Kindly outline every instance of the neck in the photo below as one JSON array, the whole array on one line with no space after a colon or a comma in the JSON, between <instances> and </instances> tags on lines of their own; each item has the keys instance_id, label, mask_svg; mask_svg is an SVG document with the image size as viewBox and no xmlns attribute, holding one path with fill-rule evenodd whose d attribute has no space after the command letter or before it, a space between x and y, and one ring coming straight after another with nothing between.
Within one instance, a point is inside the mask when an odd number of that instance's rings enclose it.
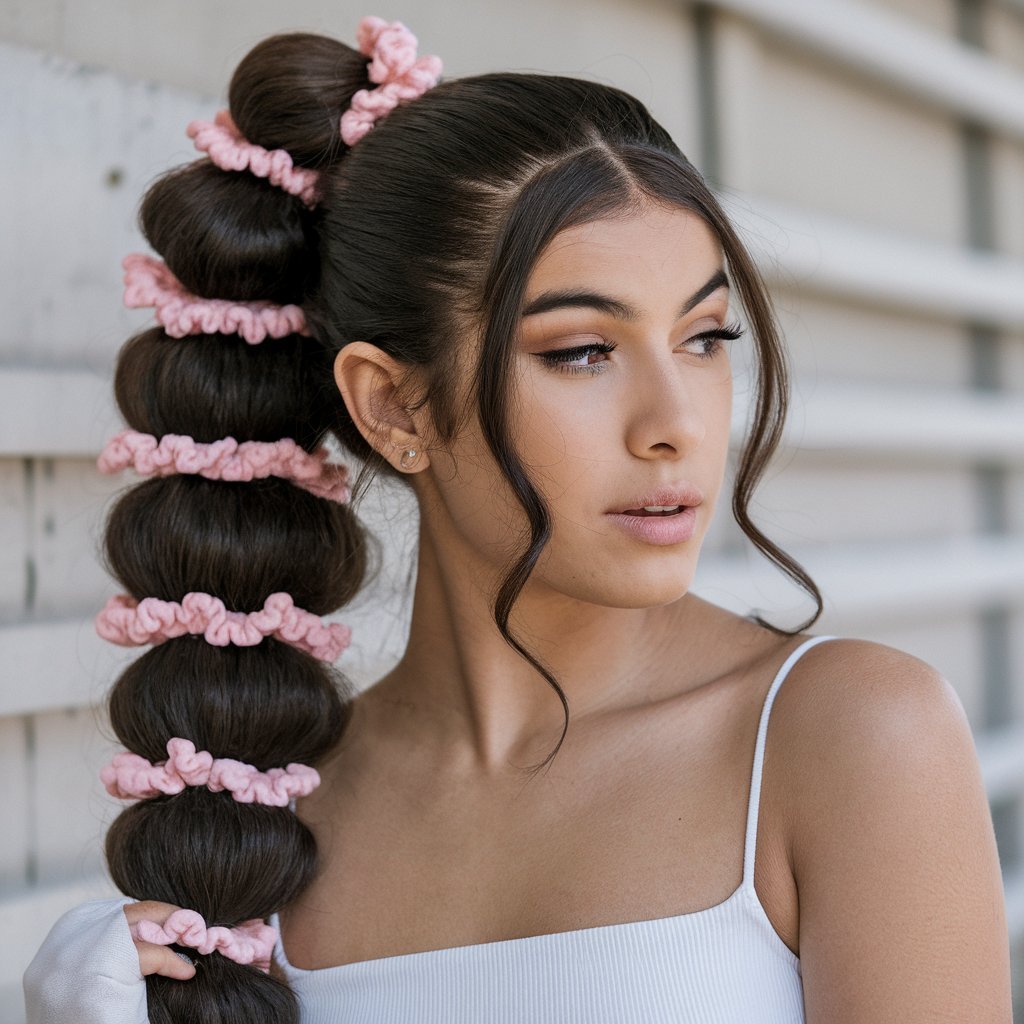
<instances>
[{"instance_id":1,"label":"neck","mask_svg":"<svg viewBox=\"0 0 1024 1024\"><path fill-rule=\"evenodd\" d=\"M565 722L562 702L545 678L507 643L492 618L492 600L503 575L500 569L475 561L471 552L448 536L440 541L421 520L416 586L409 640L403 657L393 671L373 689L386 704L390 728L415 734L418 749L436 744L437 764L474 774L502 774L543 761L558 742ZM668 681L678 693L682 677L695 671L665 652L690 646L685 637L702 635L696 621L706 604L690 594L666 606L639 609L602 607L570 598L531 579L515 603L510 624L513 635L555 676L568 701L571 723L567 739L590 718L656 700ZM665 665L672 666L676 679L665 681Z\"/></svg>"}]
</instances>

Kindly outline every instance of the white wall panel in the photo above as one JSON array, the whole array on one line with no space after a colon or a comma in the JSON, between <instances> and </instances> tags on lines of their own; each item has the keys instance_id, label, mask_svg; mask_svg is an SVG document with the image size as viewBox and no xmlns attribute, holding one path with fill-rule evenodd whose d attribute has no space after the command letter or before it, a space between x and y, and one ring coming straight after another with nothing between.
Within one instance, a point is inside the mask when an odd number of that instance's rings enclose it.
<instances>
[{"instance_id":1,"label":"white wall panel","mask_svg":"<svg viewBox=\"0 0 1024 1024\"><path fill-rule=\"evenodd\" d=\"M984 40L987 48L993 56L1011 66L1024 72L1024 7L1018 3L1016 7L998 2L988 2L986 8Z\"/></svg>"},{"instance_id":2,"label":"white wall panel","mask_svg":"<svg viewBox=\"0 0 1024 1024\"><path fill-rule=\"evenodd\" d=\"M16 887L23 886L29 881L32 819L36 812L30 798L30 773L28 731L26 721L20 718L0 718L0 775L5 781L0 844L0 894L12 891Z\"/></svg>"},{"instance_id":3,"label":"white wall panel","mask_svg":"<svg viewBox=\"0 0 1024 1024\"><path fill-rule=\"evenodd\" d=\"M958 614L934 615L908 622L902 621L887 623L882 617L876 622L866 622L858 627L856 635L906 651L928 662L938 669L956 689L973 727L978 731L983 724L984 696L981 686L981 643L977 624L971 617Z\"/></svg>"},{"instance_id":4,"label":"white wall panel","mask_svg":"<svg viewBox=\"0 0 1024 1024\"><path fill-rule=\"evenodd\" d=\"M738 200L726 194L725 204L770 283L867 306L906 312L926 319L941 318L990 324L1002 329L1020 330L1024 325L1024 262L986 250L969 249L959 244L939 244L899 231L869 226L801 206L758 197Z\"/></svg>"},{"instance_id":5,"label":"white wall panel","mask_svg":"<svg viewBox=\"0 0 1024 1024\"><path fill-rule=\"evenodd\" d=\"M993 60L976 48L915 24L911 19L862 0L717 0L721 6L751 19L765 34L790 41L794 46L828 60L837 67L850 68L863 81L885 83L899 94L918 99L929 106L1019 138L1024 135L1024 77L1009 64Z\"/></svg>"},{"instance_id":6,"label":"white wall panel","mask_svg":"<svg viewBox=\"0 0 1024 1024\"><path fill-rule=\"evenodd\" d=\"M1018 471L1009 474L1006 483L1009 526L1010 530L1016 534L1024 534L1024 472ZM1024 681L1024 674L1020 677Z\"/></svg>"},{"instance_id":7,"label":"white wall panel","mask_svg":"<svg viewBox=\"0 0 1024 1024\"><path fill-rule=\"evenodd\" d=\"M975 463L1011 468L1024 465L1024 395L979 390L833 386L799 381L783 438L783 446L814 455L819 462L830 461L834 469L874 462L887 471L900 464L929 469L937 465L963 466Z\"/></svg>"},{"instance_id":8,"label":"white wall panel","mask_svg":"<svg viewBox=\"0 0 1024 1024\"><path fill-rule=\"evenodd\" d=\"M763 155L756 126L761 118L762 94L764 74L763 59L764 44L755 27L746 19L719 11L712 18L711 46L713 57L713 79L711 83L697 84L697 89L713 90L714 115L712 129L716 142L719 167L712 169L720 182L727 183L729 192L756 193L760 184Z\"/></svg>"},{"instance_id":9,"label":"white wall panel","mask_svg":"<svg viewBox=\"0 0 1024 1024\"><path fill-rule=\"evenodd\" d=\"M100 608L113 591L114 585L100 564L98 555L104 516L111 504L111 496L129 484L137 483L140 478L129 473L121 480L105 476L97 470L94 460L40 459L35 481L34 552L38 582L34 614L40 618Z\"/></svg>"},{"instance_id":10,"label":"white wall panel","mask_svg":"<svg viewBox=\"0 0 1024 1024\"><path fill-rule=\"evenodd\" d=\"M59 51L58 43L62 35L61 28L63 5L55 2L43 3L22 2L15 0L0 6L0 37L27 46L39 47L52 52Z\"/></svg>"},{"instance_id":11,"label":"white wall panel","mask_svg":"<svg viewBox=\"0 0 1024 1024\"><path fill-rule=\"evenodd\" d=\"M999 356L1001 369L1000 380L1001 387L1014 394L1024 394L1024 334L1005 334L1002 339Z\"/></svg>"},{"instance_id":12,"label":"white wall panel","mask_svg":"<svg viewBox=\"0 0 1024 1024\"><path fill-rule=\"evenodd\" d=\"M929 468L911 464L884 466L843 462L838 465L819 455L796 454L767 475L753 506L758 523L779 543L797 545L923 539L971 533L976 515L973 475L968 467Z\"/></svg>"},{"instance_id":13,"label":"white wall panel","mask_svg":"<svg viewBox=\"0 0 1024 1024\"><path fill-rule=\"evenodd\" d=\"M1015 721L1024 724L1024 693L1020 684L1024 677L1024 601L1014 603L1008 610L1009 616L1009 629L1008 634L1010 667L1009 674L1014 686L1012 701L1012 710Z\"/></svg>"},{"instance_id":14,"label":"white wall panel","mask_svg":"<svg viewBox=\"0 0 1024 1024\"><path fill-rule=\"evenodd\" d=\"M994 140L991 147L993 178L993 207L997 212L993 223L996 244L1001 251L1019 258L1024 255L1024 144L1014 141Z\"/></svg>"},{"instance_id":15,"label":"white wall panel","mask_svg":"<svg viewBox=\"0 0 1024 1024\"><path fill-rule=\"evenodd\" d=\"M669 0L648 0L640 7L615 0L571 0L557 4L528 0L513 5L395 0L381 16L404 21L420 39L420 53L438 53L445 62L445 74L451 77L501 69L576 74L613 82L649 102L658 118L692 150L696 140L696 113L688 83L690 37L678 4ZM298 30L322 32L352 43L359 19L368 12L362 3L298 0L285 10L272 0L186 0L172 5L151 0L112 0L89 4L64 3L59 0L8 0L0 10L0 38L44 47L50 52L131 76L216 96L223 95L233 67L251 45L273 32Z\"/></svg>"},{"instance_id":16,"label":"white wall panel","mask_svg":"<svg viewBox=\"0 0 1024 1024\"><path fill-rule=\"evenodd\" d=\"M954 120L906 100L897 93L878 87L783 43L765 44L762 59L764 76L758 100L760 116L752 127L756 147L763 155L758 172L758 191L772 199L791 202L869 225L905 231L917 237L957 244L964 234L958 134Z\"/></svg>"},{"instance_id":17,"label":"white wall panel","mask_svg":"<svg viewBox=\"0 0 1024 1024\"><path fill-rule=\"evenodd\" d=\"M149 181L166 168L191 158L185 123L209 110L194 97L169 89L158 89L0 43L0 81L8 95L19 95L20 103L4 105L0 127L9 144L0 149L0 188L18 201L5 217L5 229L0 235L0 260L6 271L0 281L0 301L8 312L0 326L0 361L31 366L48 365L68 370L90 367L109 374L113 356L133 328L151 322L151 311L123 311L120 258L143 245L134 223L136 204Z\"/></svg>"},{"instance_id":18,"label":"white wall panel","mask_svg":"<svg viewBox=\"0 0 1024 1024\"><path fill-rule=\"evenodd\" d=\"M102 839L106 826L120 808L104 791L97 775L117 747L104 736L109 730L94 709L88 707L34 716L35 743L32 799L35 812L34 852L40 885L79 881L94 876L102 870Z\"/></svg>"},{"instance_id":19,"label":"white wall panel","mask_svg":"<svg viewBox=\"0 0 1024 1024\"><path fill-rule=\"evenodd\" d=\"M57 370L51 367L0 365L0 457L77 455L95 459L107 438L121 427L112 391L112 371L98 372Z\"/></svg>"},{"instance_id":20,"label":"white wall panel","mask_svg":"<svg viewBox=\"0 0 1024 1024\"><path fill-rule=\"evenodd\" d=\"M18 715L90 705L101 702L110 684L125 664L137 656L139 649L116 646L101 639L95 632L94 615L98 609L91 609L87 617L0 625L0 649L4 650L5 666L4 684L0 691L0 715Z\"/></svg>"},{"instance_id":21,"label":"white wall panel","mask_svg":"<svg viewBox=\"0 0 1024 1024\"><path fill-rule=\"evenodd\" d=\"M893 13L899 14L913 21L921 26L948 36L956 36L956 11L955 0L868 0L869 4Z\"/></svg>"},{"instance_id":22,"label":"white wall panel","mask_svg":"<svg viewBox=\"0 0 1024 1024\"><path fill-rule=\"evenodd\" d=\"M925 389L963 386L968 380L968 357L965 332L958 324L901 314L864 305L856 305L776 287L772 292L797 375L808 381L858 383Z\"/></svg>"},{"instance_id":23,"label":"white wall panel","mask_svg":"<svg viewBox=\"0 0 1024 1024\"><path fill-rule=\"evenodd\" d=\"M9 619L20 615L24 612L27 594L31 585L29 574L29 483L25 463L22 459L0 459L0 618Z\"/></svg>"}]
</instances>

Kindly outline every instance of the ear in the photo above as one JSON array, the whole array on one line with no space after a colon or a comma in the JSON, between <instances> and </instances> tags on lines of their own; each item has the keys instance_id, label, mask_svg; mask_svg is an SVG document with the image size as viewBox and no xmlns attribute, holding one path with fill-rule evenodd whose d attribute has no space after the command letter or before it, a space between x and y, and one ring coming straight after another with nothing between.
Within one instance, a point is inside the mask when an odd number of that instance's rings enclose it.
<instances>
[{"instance_id":1,"label":"ear","mask_svg":"<svg viewBox=\"0 0 1024 1024\"><path fill-rule=\"evenodd\" d=\"M410 448L422 453L425 440L418 431L419 421L425 417L425 410L410 410L403 402L400 389L409 376L409 368L376 346L364 341L354 341L341 348L334 362L334 377L350 416L367 442L396 468L407 470L408 466L401 464L402 453ZM430 463L425 458L416 468L425 468Z\"/></svg>"}]
</instances>

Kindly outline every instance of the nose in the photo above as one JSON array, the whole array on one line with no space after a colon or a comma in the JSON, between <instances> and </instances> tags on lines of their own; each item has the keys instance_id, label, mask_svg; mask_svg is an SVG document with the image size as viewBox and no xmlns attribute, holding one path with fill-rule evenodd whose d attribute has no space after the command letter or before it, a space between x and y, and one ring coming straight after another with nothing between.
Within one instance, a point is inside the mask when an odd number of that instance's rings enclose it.
<instances>
[{"instance_id":1,"label":"nose","mask_svg":"<svg viewBox=\"0 0 1024 1024\"><path fill-rule=\"evenodd\" d=\"M631 408L626 431L626 444L629 451L638 457L648 459L660 458L677 459L685 456L700 446L706 436L708 424L708 381L699 374L679 373L674 367L661 364L647 368L632 384Z\"/></svg>"}]
</instances>

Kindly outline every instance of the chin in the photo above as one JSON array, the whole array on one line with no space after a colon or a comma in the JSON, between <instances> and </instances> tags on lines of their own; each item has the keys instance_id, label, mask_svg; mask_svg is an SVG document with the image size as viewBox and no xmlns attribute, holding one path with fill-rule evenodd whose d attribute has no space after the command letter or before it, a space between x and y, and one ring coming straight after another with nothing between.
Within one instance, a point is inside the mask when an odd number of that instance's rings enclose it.
<instances>
[{"instance_id":1,"label":"chin","mask_svg":"<svg viewBox=\"0 0 1024 1024\"><path fill-rule=\"evenodd\" d=\"M689 592L695 575L695 560L680 560L662 559L662 565L657 567L638 558L628 569L591 565L585 578L566 579L561 586L548 573L547 585L574 599L601 607L631 609L641 609L667 606L679 600Z\"/></svg>"},{"instance_id":2,"label":"chin","mask_svg":"<svg viewBox=\"0 0 1024 1024\"><path fill-rule=\"evenodd\" d=\"M693 579L688 577L685 581L676 581L673 585L667 582L657 583L652 582L645 586L638 581L637 584L628 588L620 586L607 595L607 599L599 603L609 607L628 609L638 609L662 607L670 605L682 599L689 591Z\"/></svg>"}]
</instances>

